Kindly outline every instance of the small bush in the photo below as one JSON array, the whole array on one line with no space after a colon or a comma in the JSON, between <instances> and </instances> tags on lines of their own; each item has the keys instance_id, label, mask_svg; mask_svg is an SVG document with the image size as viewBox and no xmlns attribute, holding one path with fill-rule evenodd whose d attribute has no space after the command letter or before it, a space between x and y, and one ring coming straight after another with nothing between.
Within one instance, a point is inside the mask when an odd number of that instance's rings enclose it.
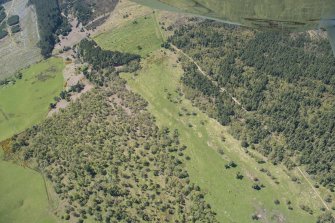
<instances>
[{"instance_id":1,"label":"small bush","mask_svg":"<svg viewBox=\"0 0 335 223\"><path fill-rule=\"evenodd\" d=\"M257 184L253 184L252 188L259 191L260 189L261 191L261 186L260 186Z\"/></svg>"},{"instance_id":2,"label":"small bush","mask_svg":"<svg viewBox=\"0 0 335 223\"><path fill-rule=\"evenodd\" d=\"M300 205L300 208L305 211L311 215L313 214L313 210L309 207L306 205Z\"/></svg>"},{"instance_id":3,"label":"small bush","mask_svg":"<svg viewBox=\"0 0 335 223\"><path fill-rule=\"evenodd\" d=\"M247 141L245 140L244 139L241 143L241 145L244 149L245 148L249 147L249 145Z\"/></svg>"},{"instance_id":4,"label":"small bush","mask_svg":"<svg viewBox=\"0 0 335 223\"><path fill-rule=\"evenodd\" d=\"M239 171L236 175L236 179L242 180L244 177Z\"/></svg>"},{"instance_id":5,"label":"small bush","mask_svg":"<svg viewBox=\"0 0 335 223\"><path fill-rule=\"evenodd\" d=\"M331 195L327 195L324 199L324 201L328 203L332 203L332 199Z\"/></svg>"},{"instance_id":6,"label":"small bush","mask_svg":"<svg viewBox=\"0 0 335 223\"><path fill-rule=\"evenodd\" d=\"M234 161L230 161L228 164L230 167L235 168L237 167L237 165Z\"/></svg>"},{"instance_id":7,"label":"small bush","mask_svg":"<svg viewBox=\"0 0 335 223\"><path fill-rule=\"evenodd\" d=\"M222 155L224 155L224 150L222 149L218 149L218 153Z\"/></svg>"}]
</instances>

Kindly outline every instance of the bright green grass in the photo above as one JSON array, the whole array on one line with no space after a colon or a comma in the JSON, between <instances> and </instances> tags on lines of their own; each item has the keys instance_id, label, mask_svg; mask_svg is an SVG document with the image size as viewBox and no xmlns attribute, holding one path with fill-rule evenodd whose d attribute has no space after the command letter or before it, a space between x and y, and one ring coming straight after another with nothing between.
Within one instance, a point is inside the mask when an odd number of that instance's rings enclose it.
<instances>
[{"instance_id":1,"label":"bright green grass","mask_svg":"<svg viewBox=\"0 0 335 223\"><path fill-rule=\"evenodd\" d=\"M143 96L149 103L149 109L155 117L159 126L166 126L172 129L178 129L182 143L188 145L187 153L192 159L186 163L192 181L199 185L207 194L206 198L218 215L219 222L232 222L247 223L252 222L251 216L256 210L266 216L266 222L278 222L271 217L275 215L286 220L282 222L314 222L321 206L321 202L317 199L309 186L302 179L302 184L293 183L285 172L283 167L269 164L259 164L242 150L240 143L227 133L228 128L223 127L192 106L191 102L181 96L182 103L174 103L169 100L167 94L171 92L173 100L178 99L176 89L182 87L180 83L181 69L172 58L177 57L168 51L166 55L158 51L143 61L143 68L137 77L130 74L121 74L126 79L131 89ZM251 188L253 182L248 176L258 177L267 188L257 192ZM258 170L262 167L267 168L281 183L278 185L266 175ZM315 212L313 216L306 213L299 208L299 204L306 204L313 208ZM239 166L235 169L226 170L224 165L233 159ZM183 108L196 112L197 116L177 115ZM243 180L236 180L235 175L239 171L245 176ZM286 204L287 199L291 201L294 210L290 212ZM224 149L225 155L221 156L216 150L220 148ZM280 205L273 204L275 199L280 200ZM220 139L223 134L226 139L225 143ZM205 125L201 125L201 121L205 121ZM194 127L189 127L190 122Z\"/></svg>"},{"instance_id":2,"label":"bright green grass","mask_svg":"<svg viewBox=\"0 0 335 223\"><path fill-rule=\"evenodd\" d=\"M48 200L45 189L42 176L38 173L32 170L25 168L19 166L9 162L2 160L2 152L0 149L0 223L51 223L56 222L51 213L50 213Z\"/></svg>"},{"instance_id":3,"label":"bright green grass","mask_svg":"<svg viewBox=\"0 0 335 223\"><path fill-rule=\"evenodd\" d=\"M144 57L155 50L159 48L162 42L162 38L160 33L159 28L156 24L154 13L145 17L139 18L129 22L124 26L117 28L115 28L107 32L101 34L95 37L94 39L102 48L110 50L116 50L124 52L133 53L138 54ZM142 49L137 48L140 46Z\"/></svg>"},{"instance_id":4,"label":"bright green grass","mask_svg":"<svg viewBox=\"0 0 335 223\"><path fill-rule=\"evenodd\" d=\"M63 81L64 83L62 72L64 65L63 60L59 58L52 58L36 64L22 71L23 75L22 79L17 81L16 84L0 88L0 141L10 137L14 134L23 131L27 128L39 122L45 118L48 112L49 103L53 102L53 98L58 95L63 88Z\"/></svg>"}]
</instances>

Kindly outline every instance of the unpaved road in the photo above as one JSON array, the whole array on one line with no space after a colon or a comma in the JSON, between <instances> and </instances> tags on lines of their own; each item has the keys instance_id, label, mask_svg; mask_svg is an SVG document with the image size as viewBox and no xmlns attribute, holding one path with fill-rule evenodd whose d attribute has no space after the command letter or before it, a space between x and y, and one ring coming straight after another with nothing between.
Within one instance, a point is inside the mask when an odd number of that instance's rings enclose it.
<instances>
[{"instance_id":1,"label":"unpaved road","mask_svg":"<svg viewBox=\"0 0 335 223\"><path fill-rule=\"evenodd\" d=\"M331 210L330 209L323 199L322 198L318 192L308 178L300 168L301 167L297 167L298 171L300 172L303 177L311 187L317 196L321 201L327 210Z\"/></svg>"}]
</instances>

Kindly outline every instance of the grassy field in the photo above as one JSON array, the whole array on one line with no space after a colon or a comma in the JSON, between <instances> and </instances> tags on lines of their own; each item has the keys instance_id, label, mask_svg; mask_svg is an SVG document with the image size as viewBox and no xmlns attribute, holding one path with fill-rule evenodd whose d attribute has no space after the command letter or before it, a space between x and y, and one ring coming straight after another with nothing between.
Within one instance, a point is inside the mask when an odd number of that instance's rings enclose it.
<instances>
[{"instance_id":1,"label":"grassy field","mask_svg":"<svg viewBox=\"0 0 335 223\"><path fill-rule=\"evenodd\" d=\"M218 214L219 222L251 222L251 214L256 213L262 216L264 222L314 222L322 204L310 187L301 177L301 184L293 183L282 167L269 164L259 164L240 147L240 143L228 134L228 128L223 127L192 106L191 102L179 95L181 87L180 78L182 71L176 62L176 56L169 52L163 52L159 50L143 62L143 68L139 75L123 74L132 90L140 94L148 101L150 110L156 118L159 126L166 126L172 129L178 129L181 137L181 142L188 146L187 154L192 158L187 164L187 168L190 172L191 180L201 186L207 193L207 199ZM265 188L259 191L251 189L256 176ZM310 215L299 208L303 204L313 207L314 215ZM279 184L259 170L262 168L269 170ZM226 169L225 165L231 160L237 163L237 168ZM237 171L245 177L241 180L236 179ZM287 201L291 201L292 210L288 209ZM218 153L218 149L223 149L224 155ZM277 199L281 202L277 205L273 202ZM225 143L221 140L224 135ZM193 111L197 115L192 115Z\"/></svg>"},{"instance_id":2,"label":"grassy field","mask_svg":"<svg viewBox=\"0 0 335 223\"><path fill-rule=\"evenodd\" d=\"M154 12L145 16L141 17L128 22L124 26L110 30L95 37L94 39L102 48L110 50L116 50L124 52L135 53L141 55L143 58L156 49L160 47L162 40L159 28L156 22Z\"/></svg>"},{"instance_id":3,"label":"grassy field","mask_svg":"<svg viewBox=\"0 0 335 223\"><path fill-rule=\"evenodd\" d=\"M33 170L27 169L6 161L3 161L2 156L2 150L0 150L0 177L1 181L0 186L0 222L3 223L51 223L56 222L51 213L50 214L48 199L45 190L43 179L41 175Z\"/></svg>"},{"instance_id":4,"label":"grassy field","mask_svg":"<svg viewBox=\"0 0 335 223\"><path fill-rule=\"evenodd\" d=\"M22 71L23 75L22 79L17 81L16 84L7 86L0 88L0 141L12 136L13 134L18 133L33 125L38 123L46 117L50 103L53 102L53 98L58 95L63 88L63 78L62 71L64 67L63 60L58 58L52 58L34 65Z\"/></svg>"}]
</instances>

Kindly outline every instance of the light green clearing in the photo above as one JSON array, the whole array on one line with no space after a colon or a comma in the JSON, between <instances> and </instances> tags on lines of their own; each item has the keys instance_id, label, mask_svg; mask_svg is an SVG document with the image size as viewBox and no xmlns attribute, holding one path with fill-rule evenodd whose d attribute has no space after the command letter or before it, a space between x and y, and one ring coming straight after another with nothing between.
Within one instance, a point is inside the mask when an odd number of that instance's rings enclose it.
<instances>
[{"instance_id":1,"label":"light green clearing","mask_svg":"<svg viewBox=\"0 0 335 223\"><path fill-rule=\"evenodd\" d=\"M24 77L20 80L17 80L16 84L2 87L0 87L0 141L10 137L15 134L25 130L25 129L42 121L47 115L50 103L53 102L53 98L58 95L63 88L63 84L64 82L62 73L64 66L63 59L57 58L50 58L50 59L33 65L29 68L22 71Z\"/></svg>"},{"instance_id":2,"label":"light green clearing","mask_svg":"<svg viewBox=\"0 0 335 223\"><path fill-rule=\"evenodd\" d=\"M162 42L162 39L159 28L155 20L155 14L151 14L144 17L139 18L129 22L125 25L121 27L110 30L95 37L94 40L104 49L132 53L138 54L144 57L158 48L159 48ZM138 49L139 45L142 49Z\"/></svg>"},{"instance_id":3,"label":"light green clearing","mask_svg":"<svg viewBox=\"0 0 335 223\"><path fill-rule=\"evenodd\" d=\"M192 159L185 163L192 181L199 185L207 194L206 198L218 215L219 222L251 222L251 215L256 212L266 217L264 222L278 222L279 217L285 222L315 222L316 217L319 213L319 209L322 205L310 187L302 180L301 184L293 183L285 172L283 167L276 167L270 164L259 164L242 150L240 143L227 133L228 128L223 127L192 106L191 102L182 97L177 96L176 89L181 88L180 79L182 71L175 61L176 56L169 52L163 53L158 51L142 62L143 68L137 77L130 74L121 74L126 79L131 89L143 96L149 103L150 110L157 120L157 124L161 127L165 126L171 129L179 129L181 142L188 146L187 153ZM253 190L251 177L257 177L267 187L260 191ZM258 170L262 167L268 169L278 180L280 184L275 184L273 180L265 174ZM306 213L299 208L300 204L309 205L315 211L313 216ZM224 165L232 159L238 164L238 168L226 170ZM197 112L196 116L191 115L179 117L178 113L182 112L182 108L186 108L190 112ZM171 98L175 100L182 99L182 103L172 103L168 98L168 93L172 94ZM244 180L236 180L236 174L239 170L244 176ZM287 199L292 202L293 211L288 210ZM216 150L222 148L226 154L222 156ZM273 204L275 199L280 200L280 205ZM220 139L223 134L226 139L225 143ZM202 126L201 121L207 123ZM193 127L189 127L190 122Z\"/></svg>"},{"instance_id":4,"label":"light green clearing","mask_svg":"<svg viewBox=\"0 0 335 223\"><path fill-rule=\"evenodd\" d=\"M49 205L42 176L38 173L34 171L3 160L2 154L2 150L0 150L0 177L1 181L0 186L0 223L51 223L56 222L49 210Z\"/></svg>"}]
</instances>

